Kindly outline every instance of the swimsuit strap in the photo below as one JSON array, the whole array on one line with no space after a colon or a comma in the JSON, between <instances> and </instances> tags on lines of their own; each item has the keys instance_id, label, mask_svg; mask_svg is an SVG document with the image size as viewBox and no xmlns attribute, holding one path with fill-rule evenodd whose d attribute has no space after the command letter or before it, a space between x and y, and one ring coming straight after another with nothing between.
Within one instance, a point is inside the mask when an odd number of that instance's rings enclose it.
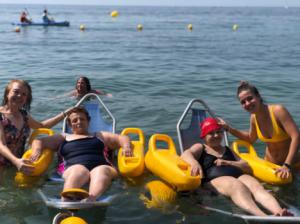
<instances>
[{"instance_id":1,"label":"swimsuit strap","mask_svg":"<svg viewBox=\"0 0 300 224\"><path fill-rule=\"evenodd\" d=\"M267 138L264 136L263 135L261 131L255 114L254 113L254 118L256 129L257 135L260 140L264 142L280 142L289 139L290 137L285 131L280 128L278 123L275 117L273 110L274 105L270 105L268 108L269 113L270 115L273 131L271 138ZM270 110L269 108L270 106Z\"/></svg>"}]
</instances>

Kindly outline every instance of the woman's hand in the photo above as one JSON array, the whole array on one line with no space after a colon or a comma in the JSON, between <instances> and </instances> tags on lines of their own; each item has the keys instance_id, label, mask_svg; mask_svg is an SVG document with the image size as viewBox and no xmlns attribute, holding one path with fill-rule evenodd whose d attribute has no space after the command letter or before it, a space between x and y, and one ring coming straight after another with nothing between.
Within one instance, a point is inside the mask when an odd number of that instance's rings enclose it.
<instances>
[{"instance_id":1,"label":"woman's hand","mask_svg":"<svg viewBox=\"0 0 300 224\"><path fill-rule=\"evenodd\" d=\"M198 162L193 162L191 165L191 175L194 176L200 175L203 179L203 172L201 167Z\"/></svg>"},{"instance_id":2,"label":"woman's hand","mask_svg":"<svg viewBox=\"0 0 300 224\"><path fill-rule=\"evenodd\" d=\"M133 155L133 150L131 144L125 144L122 148L122 155L124 155L126 157L132 157Z\"/></svg>"},{"instance_id":3,"label":"woman's hand","mask_svg":"<svg viewBox=\"0 0 300 224\"><path fill-rule=\"evenodd\" d=\"M20 158L20 159L17 160L16 165L16 166L18 170L19 171L25 174L25 175L29 175L34 171L35 167L33 166L31 161L29 160Z\"/></svg>"},{"instance_id":4,"label":"woman's hand","mask_svg":"<svg viewBox=\"0 0 300 224\"><path fill-rule=\"evenodd\" d=\"M218 117L218 119L217 117L218 123L224 130L229 131L230 127L229 124L226 123L223 119Z\"/></svg>"},{"instance_id":5,"label":"woman's hand","mask_svg":"<svg viewBox=\"0 0 300 224\"><path fill-rule=\"evenodd\" d=\"M278 167L275 171L275 174L279 177L283 179L286 179L290 177L291 176L291 172L290 168L286 167L287 166L283 166L279 168Z\"/></svg>"},{"instance_id":6,"label":"woman's hand","mask_svg":"<svg viewBox=\"0 0 300 224\"><path fill-rule=\"evenodd\" d=\"M215 165L218 166L232 165L232 161L225 160L221 159L216 159L214 162Z\"/></svg>"}]
</instances>

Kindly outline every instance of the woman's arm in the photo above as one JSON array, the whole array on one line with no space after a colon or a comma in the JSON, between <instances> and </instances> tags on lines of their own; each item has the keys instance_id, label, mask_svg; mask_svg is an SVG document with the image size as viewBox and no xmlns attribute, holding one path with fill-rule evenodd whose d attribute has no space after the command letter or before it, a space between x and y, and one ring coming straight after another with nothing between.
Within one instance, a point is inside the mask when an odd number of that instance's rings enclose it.
<instances>
[{"instance_id":1,"label":"woman's arm","mask_svg":"<svg viewBox=\"0 0 300 224\"><path fill-rule=\"evenodd\" d=\"M181 156L182 159L191 165L191 175L194 176L201 175L199 176L204 177L203 171L201 166L197 160L201 156L203 149L203 145L199 143L196 143L188 149L183 152Z\"/></svg>"},{"instance_id":2,"label":"woman's arm","mask_svg":"<svg viewBox=\"0 0 300 224\"><path fill-rule=\"evenodd\" d=\"M0 124L0 154L8 160L13 164L19 169L20 166L19 161L20 163L19 158L16 157L7 146L5 136L4 130L2 124Z\"/></svg>"},{"instance_id":3,"label":"woman's arm","mask_svg":"<svg viewBox=\"0 0 300 224\"><path fill-rule=\"evenodd\" d=\"M110 97L114 96L113 95L109 93L104 92L106 91L96 89L92 89L94 90L91 90L91 92L99 95L104 95Z\"/></svg>"},{"instance_id":4,"label":"woman's arm","mask_svg":"<svg viewBox=\"0 0 300 224\"><path fill-rule=\"evenodd\" d=\"M64 136L63 136L61 134L50 136L36 139L34 139L31 146L32 148L31 158L30 156L31 161L36 161L41 155L44 148L47 148L52 150L57 151L60 145L64 140Z\"/></svg>"},{"instance_id":5,"label":"woman's arm","mask_svg":"<svg viewBox=\"0 0 300 224\"><path fill-rule=\"evenodd\" d=\"M50 128L52 127L64 119L70 112L74 107L71 107L66 110L62 112L53 117L48 119L41 122L37 121L32 117L29 114L28 117L28 121L29 127L33 129L42 128Z\"/></svg>"},{"instance_id":6,"label":"woman's arm","mask_svg":"<svg viewBox=\"0 0 300 224\"><path fill-rule=\"evenodd\" d=\"M10 151L12 150L8 148L6 143L4 130L2 125L0 123L0 154L8 160L16 167L18 171L22 171L23 173L28 174L32 173L34 170L34 168L29 160L18 158Z\"/></svg>"},{"instance_id":7,"label":"woman's arm","mask_svg":"<svg viewBox=\"0 0 300 224\"><path fill-rule=\"evenodd\" d=\"M289 165L293 165L294 159L298 152L299 146L299 136L300 138L299 130L295 122L290 114L286 108L280 105L276 105L274 108L274 113L275 117L279 120L279 123L290 137L291 139L290 145L288 149L288 154L284 163Z\"/></svg>"},{"instance_id":8,"label":"woman's arm","mask_svg":"<svg viewBox=\"0 0 300 224\"><path fill-rule=\"evenodd\" d=\"M252 115L250 118L250 126L249 131L241 131L243 130L236 129L231 126L226 122L223 119L219 118L217 119L219 120L218 124L222 126L222 128L223 128L231 134L236 137L240 139L248 142L252 144L253 143L256 141L257 137L255 126L255 125Z\"/></svg>"},{"instance_id":9,"label":"woman's arm","mask_svg":"<svg viewBox=\"0 0 300 224\"><path fill-rule=\"evenodd\" d=\"M124 135L115 134L108 132L99 132L99 136L110 149L117 149L121 147L123 151L122 151L125 156L133 156L133 151L131 143L129 137Z\"/></svg>"},{"instance_id":10,"label":"woman's arm","mask_svg":"<svg viewBox=\"0 0 300 224\"><path fill-rule=\"evenodd\" d=\"M64 98L69 97L76 97L76 90L72 90L72 91L67 92L61 95L59 95L49 98L51 100L55 100Z\"/></svg>"},{"instance_id":11,"label":"woman's arm","mask_svg":"<svg viewBox=\"0 0 300 224\"><path fill-rule=\"evenodd\" d=\"M217 166L228 165L237 167L243 170L245 174L246 173L252 175L253 173L251 168L247 162L239 157L232 149L230 149L236 160L237 161L232 161L220 159L215 160L215 163Z\"/></svg>"}]
</instances>

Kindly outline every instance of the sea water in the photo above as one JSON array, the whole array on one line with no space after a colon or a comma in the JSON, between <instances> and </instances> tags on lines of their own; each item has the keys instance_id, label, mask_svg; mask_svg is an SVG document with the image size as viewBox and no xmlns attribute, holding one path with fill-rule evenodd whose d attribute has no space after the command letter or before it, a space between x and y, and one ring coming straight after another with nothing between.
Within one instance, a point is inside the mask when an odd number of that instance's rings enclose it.
<instances>
[{"instance_id":1,"label":"sea water","mask_svg":"<svg viewBox=\"0 0 300 224\"><path fill-rule=\"evenodd\" d=\"M70 27L22 27L20 33L14 32L13 22L17 22L21 11L26 8L34 21L40 22L44 5L0 5L0 92L11 79L26 79L33 88L32 116L38 120L46 119L75 104L74 100L62 95L72 90L78 77L85 74L91 81L92 87L112 94L113 98L101 97L116 118L118 134L124 127L139 127L144 131L147 139L154 133L165 133L171 136L177 145L176 124L189 101L194 98L202 98L214 112L236 128L249 129L249 116L241 107L236 97L236 88L241 80L247 80L257 86L266 102L283 104L287 107L298 125L300 121L299 93L300 47L300 8L233 8L211 7L168 7L64 6L48 5L47 9L56 21L70 20ZM121 178L113 182L110 191L119 192L121 196L110 206L104 209L80 212L79 215L90 220L90 223L195 223L231 223L236 220L211 213L207 214L188 200L179 201L175 208L168 211L147 209L139 198L139 194L144 191L144 184L155 177L149 175L138 184L130 184ZM8 179L0 190L0 215L1 223L50 223L57 210L48 210L36 193L36 189L20 189L13 187L13 181ZM299 208L299 182L297 177L292 185L279 187L265 186L273 191L275 195ZM206 199L201 203L227 204L226 208L231 209L231 204L228 199L209 197L205 194ZM119 16L115 18L109 17L112 10L118 10ZM263 154L264 147L259 143L255 145L260 154ZM53 128L57 132L61 132L61 123ZM143 31L137 31L137 24L143 24ZM188 23L193 25L193 31L187 29ZM231 30L234 24L239 25L236 31ZM85 25L85 31L80 31L80 25ZM235 139L230 135L230 141Z\"/></svg>"}]
</instances>

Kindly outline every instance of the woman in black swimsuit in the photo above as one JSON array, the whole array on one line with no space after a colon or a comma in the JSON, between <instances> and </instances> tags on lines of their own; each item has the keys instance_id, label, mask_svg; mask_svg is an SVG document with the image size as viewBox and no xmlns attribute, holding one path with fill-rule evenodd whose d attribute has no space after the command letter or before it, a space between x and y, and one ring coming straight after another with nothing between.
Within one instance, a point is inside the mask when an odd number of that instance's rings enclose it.
<instances>
[{"instance_id":1,"label":"woman in black swimsuit","mask_svg":"<svg viewBox=\"0 0 300 224\"><path fill-rule=\"evenodd\" d=\"M129 137L105 132L89 133L88 130L89 122L90 118L88 113L83 107L78 107L71 110L68 116L68 123L72 130L73 134L59 134L34 140L32 144L32 154L31 159L34 161L40 157L43 148L47 148L55 150L59 152L63 158L65 163L65 171L63 172L64 184L64 190L72 188L80 188L89 182L89 196L88 201L94 201L110 186L112 179L117 178L117 171L109 159L108 154L110 150L122 147L125 156L132 156L132 149Z\"/></svg>"},{"instance_id":2,"label":"woman in black swimsuit","mask_svg":"<svg viewBox=\"0 0 300 224\"><path fill-rule=\"evenodd\" d=\"M258 207L256 203L257 202L274 215L279 216L284 216L293 215L286 209L282 208L274 197L267 191L263 187L255 178L245 173L251 173L251 170L246 161L240 159L232 152L230 148L222 146L223 132L216 119L210 117L204 120L200 125L202 130L200 137L204 140L205 144L196 143L184 152L181 157L191 165L191 171L192 175L196 175L200 174L203 178L203 182L210 185L218 192L223 195L230 197L235 204L251 214L259 216L266 216L267 214Z\"/></svg>"}]
</instances>

